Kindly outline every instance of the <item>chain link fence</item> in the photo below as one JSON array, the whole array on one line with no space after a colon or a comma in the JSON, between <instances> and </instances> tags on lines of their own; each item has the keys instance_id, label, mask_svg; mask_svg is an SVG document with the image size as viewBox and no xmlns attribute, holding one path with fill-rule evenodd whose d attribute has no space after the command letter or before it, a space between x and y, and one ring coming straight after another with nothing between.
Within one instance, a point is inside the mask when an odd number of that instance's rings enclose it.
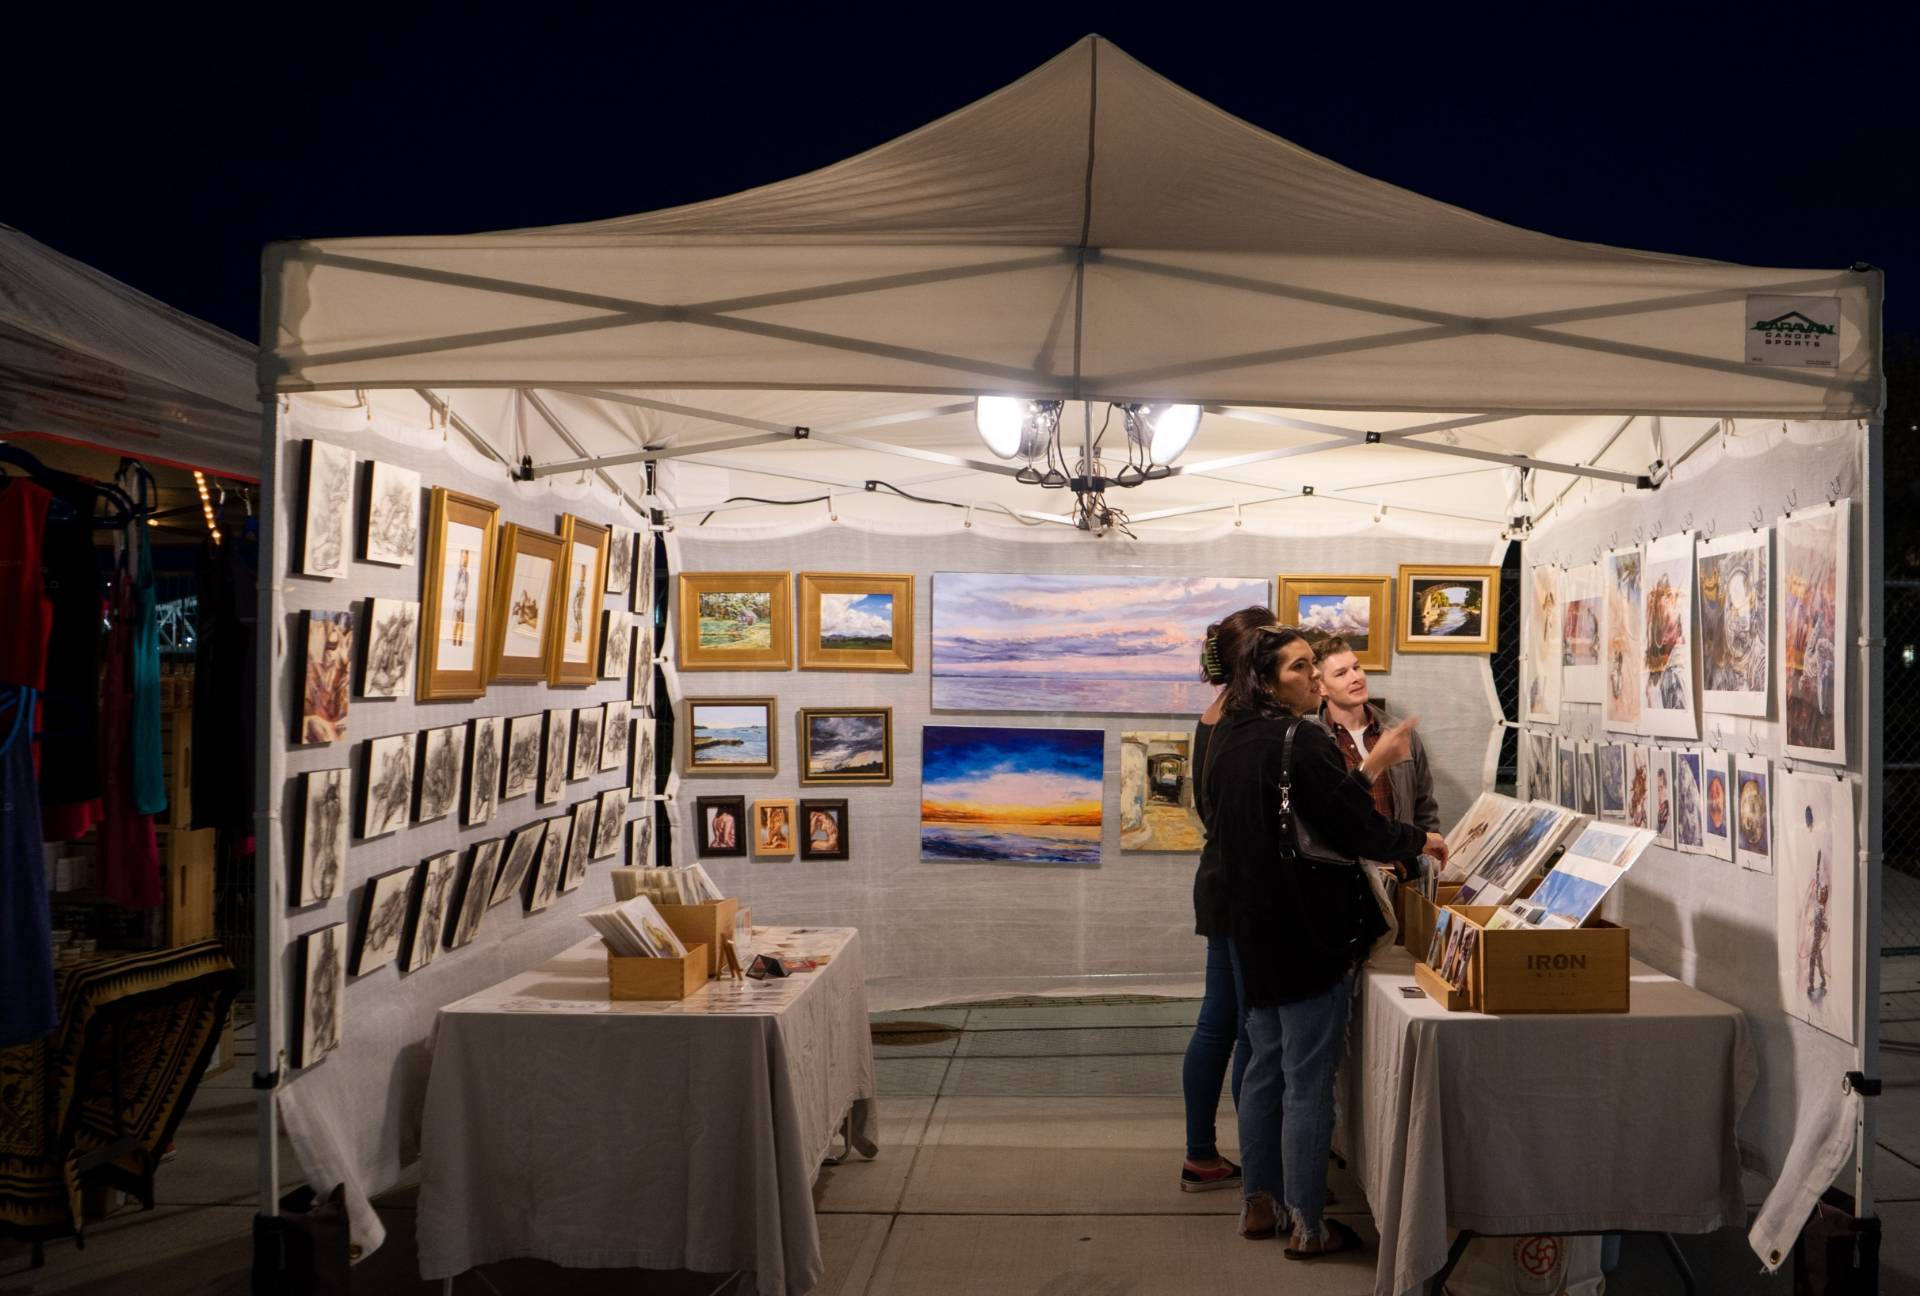
<instances>
[{"instance_id":1,"label":"chain link fence","mask_svg":"<svg viewBox=\"0 0 1920 1296\"><path fill-rule=\"evenodd\" d=\"M1880 790L1883 811L1882 952L1886 955L1920 956L1920 659L1920 580L1888 580L1884 584L1886 658L1880 716L1884 732L1884 779Z\"/></svg>"}]
</instances>

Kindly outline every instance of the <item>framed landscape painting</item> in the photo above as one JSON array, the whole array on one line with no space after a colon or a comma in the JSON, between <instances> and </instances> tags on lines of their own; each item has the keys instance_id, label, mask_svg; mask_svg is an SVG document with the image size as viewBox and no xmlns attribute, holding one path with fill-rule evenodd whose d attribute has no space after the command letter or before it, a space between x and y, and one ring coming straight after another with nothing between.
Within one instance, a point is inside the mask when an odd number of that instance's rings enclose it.
<instances>
[{"instance_id":1,"label":"framed landscape painting","mask_svg":"<svg viewBox=\"0 0 1920 1296\"><path fill-rule=\"evenodd\" d=\"M497 504L437 486L432 492L423 578L424 631L419 659L418 697L422 700L481 697L485 692L486 665L481 642L486 629L493 593Z\"/></svg>"},{"instance_id":2,"label":"framed landscape painting","mask_svg":"<svg viewBox=\"0 0 1920 1296\"><path fill-rule=\"evenodd\" d=\"M774 774L777 770L775 699L768 697L751 698L689 698L685 700L687 744L684 768L688 774Z\"/></svg>"},{"instance_id":3,"label":"framed landscape painting","mask_svg":"<svg viewBox=\"0 0 1920 1296\"><path fill-rule=\"evenodd\" d=\"M1105 733L1099 729L1052 729L925 725L922 744L921 859L1093 865L1100 863Z\"/></svg>"},{"instance_id":4,"label":"framed landscape painting","mask_svg":"<svg viewBox=\"0 0 1920 1296\"><path fill-rule=\"evenodd\" d=\"M813 670L910 671L913 665L913 578L912 574L802 573L798 576L800 616L800 668Z\"/></svg>"},{"instance_id":5,"label":"framed landscape painting","mask_svg":"<svg viewBox=\"0 0 1920 1296\"><path fill-rule=\"evenodd\" d=\"M891 708L822 708L801 710L799 719L801 770L801 784L891 784L893 777Z\"/></svg>"},{"instance_id":6,"label":"framed landscape painting","mask_svg":"<svg viewBox=\"0 0 1920 1296\"><path fill-rule=\"evenodd\" d=\"M1341 638L1354 650L1362 667L1371 672L1387 672L1391 667L1393 578L1389 576L1282 573L1277 578L1276 615L1282 623L1298 627L1317 651L1329 638Z\"/></svg>"},{"instance_id":7,"label":"framed landscape painting","mask_svg":"<svg viewBox=\"0 0 1920 1296\"><path fill-rule=\"evenodd\" d=\"M548 685L589 685L597 680L602 626L602 595L608 558L609 538L608 528L565 514L561 520L562 569L556 589L561 597L549 630Z\"/></svg>"},{"instance_id":8,"label":"framed landscape painting","mask_svg":"<svg viewBox=\"0 0 1920 1296\"><path fill-rule=\"evenodd\" d=\"M792 665L792 625L791 580L787 572L706 572L679 575L676 619L678 657L680 670L790 669Z\"/></svg>"},{"instance_id":9,"label":"framed landscape painting","mask_svg":"<svg viewBox=\"0 0 1920 1296\"><path fill-rule=\"evenodd\" d=\"M495 592L494 613L489 632L489 678L501 680L538 681L548 677L550 631L562 562L563 545L558 535L529 530L510 523L502 529L498 584Z\"/></svg>"},{"instance_id":10,"label":"framed landscape painting","mask_svg":"<svg viewBox=\"0 0 1920 1296\"><path fill-rule=\"evenodd\" d=\"M1399 652L1487 654L1497 650L1500 569L1496 566L1437 565L1402 565L1398 569L1398 601L1396 609L1396 647Z\"/></svg>"}]
</instances>

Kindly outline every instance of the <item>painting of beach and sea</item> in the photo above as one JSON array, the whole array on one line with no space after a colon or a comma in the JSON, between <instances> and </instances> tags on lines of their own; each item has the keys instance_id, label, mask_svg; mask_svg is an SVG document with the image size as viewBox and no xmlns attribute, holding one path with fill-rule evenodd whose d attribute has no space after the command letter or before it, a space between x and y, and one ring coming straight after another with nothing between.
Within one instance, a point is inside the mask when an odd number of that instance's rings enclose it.
<instances>
[{"instance_id":1,"label":"painting of beach and sea","mask_svg":"<svg viewBox=\"0 0 1920 1296\"><path fill-rule=\"evenodd\" d=\"M1104 732L1097 729L1034 729L929 725L923 727L921 830L921 859L1094 865L1100 861L1102 823Z\"/></svg>"},{"instance_id":2,"label":"painting of beach and sea","mask_svg":"<svg viewBox=\"0 0 1920 1296\"><path fill-rule=\"evenodd\" d=\"M687 773L773 773L775 768L773 702L772 698L704 699L685 699L690 718L686 767Z\"/></svg>"},{"instance_id":3,"label":"painting of beach and sea","mask_svg":"<svg viewBox=\"0 0 1920 1296\"><path fill-rule=\"evenodd\" d=\"M935 709L1189 715L1205 710L1214 690L1197 678L1200 649L1206 626L1241 608L1269 603L1266 579L1148 575L1047 575L938 572L933 579L932 704Z\"/></svg>"}]
</instances>

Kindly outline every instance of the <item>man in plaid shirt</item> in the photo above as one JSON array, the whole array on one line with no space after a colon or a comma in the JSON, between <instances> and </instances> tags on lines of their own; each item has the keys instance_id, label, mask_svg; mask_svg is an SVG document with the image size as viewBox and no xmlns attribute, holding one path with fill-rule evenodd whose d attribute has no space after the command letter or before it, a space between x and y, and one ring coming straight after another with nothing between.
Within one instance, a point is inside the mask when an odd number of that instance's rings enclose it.
<instances>
[{"instance_id":1,"label":"man in plaid shirt","mask_svg":"<svg viewBox=\"0 0 1920 1296\"><path fill-rule=\"evenodd\" d=\"M1388 723L1381 709L1371 701L1366 673L1352 647L1336 636L1319 647L1320 689L1324 699L1318 715L1331 732L1349 770L1357 769ZM1427 832L1439 832L1438 811L1427 754L1416 732L1408 758L1388 768L1384 776L1374 780L1371 788L1376 807L1387 818L1414 825Z\"/></svg>"}]
</instances>

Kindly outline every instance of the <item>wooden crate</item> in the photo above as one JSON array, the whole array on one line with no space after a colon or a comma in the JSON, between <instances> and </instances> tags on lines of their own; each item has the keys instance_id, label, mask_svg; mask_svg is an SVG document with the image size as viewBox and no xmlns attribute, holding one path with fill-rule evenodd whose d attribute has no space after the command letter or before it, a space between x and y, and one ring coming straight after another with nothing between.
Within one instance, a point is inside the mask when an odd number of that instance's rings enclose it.
<instances>
[{"instance_id":1,"label":"wooden crate","mask_svg":"<svg viewBox=\"0 0 1920 1296\"><path fill-rule=\"evenodd\" d=\"M162 725L162 760L168 805L164 815L164 824L178 828L189 828L192 822L192 797L191 793L193 758L192 731L192 714L190 710L165 710L161 713Z\"/></svg>"},{"instance_id":2,"label":"wooden crate","mask_svg":"<svg viewBox=\"0 0 1920 1296\"><path fill-rule=\"evenodd\" d=\"M726 898L719 901L688 905L656 904L656 909L681 941L690 946L696 944L705 945L709 952L708 977L718 976L721 968L724 943L732 940L739 903L737 898Z\"/></svg>"},{"instance_id":3,"label":"wooden crate","mask_svg":"<svg viewBox=\"0 0 1920 1296\"><path fill-rule=\"evenodd\" d=\"M166 903L164 940L170 948L212 938L214 934L215 829L192 830L166 827L156 829L156 841L160 852Z\"/></svg>"},{"instance_id":4,"label":"wooden crate","mask_svg":"<svg viewBox=\"0 0 1920 1296\"><path fill-rule=\"evenodd\" d=\"M1467 991L1475 1011L1500 1014L1556 1012L1623 1013L1630 1009L1629 930L1596 918L1583 928L1564 930L1525 927L1486 929L1498 906L1449 906L1456 917L1481 928L1479 944L1467 976Z\"/></svg>"},{"instance_id":5,"label":"wooden crate","mask_svg":"<svg viewBox=\"0 0 1920 1296\"><path fill-rule=\"evenodd\" d=\"M707 979L708 951L704 945L689 946L687 954L681 958L625 957L607 953L611 1000L682 1000L705 986Z\"/></svg>"},{"instance_id":6,"label":"wooden crate","mask_svg":"<svg viewBox=\"0 0 1920 1296\"><path fill-rule=\"evenodd\" d=\"M1456 990L1435 970L1423 962L1417 962L1414 969L1415 980L1432 1000L1448 1011L1460 1011L1468 1009L1471 1001L1465 989Z\"/></svg>"},{"instance_id":7,"label":"wooden crate","mask_svg":"<svg viewBox=\"0 0 1920 1296\"><path fill-rule=\"evenodd\" d=\"M1441 909L1452 903L1460 888L1459 884L1442 884L1436 890L1438 904L1427 899L1416 886L1401 886L1396 893L1399 933L1396 943L1404 946L1417 962L1424 959Z\"/></svg>"}]
</instances>

